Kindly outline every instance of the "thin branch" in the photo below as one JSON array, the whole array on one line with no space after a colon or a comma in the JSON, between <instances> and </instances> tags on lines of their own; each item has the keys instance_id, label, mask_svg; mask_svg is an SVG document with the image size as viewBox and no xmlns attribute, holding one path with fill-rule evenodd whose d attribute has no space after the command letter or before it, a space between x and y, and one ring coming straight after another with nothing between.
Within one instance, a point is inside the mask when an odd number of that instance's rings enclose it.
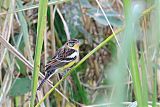
<instances>
[{"instance_id":1,"label":"thin branch","mask_svg":"<svg viewBox=\"0 0 160 107\"><path fill-rule=\"evenodd\" d=\"M64 29L66 33L67 40L70 40L71 39L69 31L67 24L62 15L59 9L57 7L57 10L58 14L59 14L64 26Z\"/></svg>"},{"instance_id":2,"label":"thin branch","mask_svg":"<svg viewBox=\"0 0 160 107\"><path fill-rule=\"evenodd\" d=\"M96 1L102 12L111 30L114 36L119 47L121 48L120 43L119 43L115 33L109 21L107 16L102 7L98 0L96 0Z\"/></svg>"}]
</instances>

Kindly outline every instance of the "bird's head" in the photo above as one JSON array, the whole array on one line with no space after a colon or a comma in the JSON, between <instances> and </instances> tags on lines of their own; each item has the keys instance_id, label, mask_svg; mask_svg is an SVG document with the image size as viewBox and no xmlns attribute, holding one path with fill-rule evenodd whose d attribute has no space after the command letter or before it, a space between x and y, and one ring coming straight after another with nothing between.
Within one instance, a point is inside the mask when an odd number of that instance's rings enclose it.
<instances>
[{"instance_id":1,"label":"bird's head","mask_svg":"<svg viewBox=\"0 0 160 107\"><path fill-rule=\"evenodd\" d=\"M68 40L65 44L66 47L67 45L67 47L72 49L79 50L79 45L80 45L78 40L76 39L70 39L72 40Z\"/></svg>"}]
</instances>

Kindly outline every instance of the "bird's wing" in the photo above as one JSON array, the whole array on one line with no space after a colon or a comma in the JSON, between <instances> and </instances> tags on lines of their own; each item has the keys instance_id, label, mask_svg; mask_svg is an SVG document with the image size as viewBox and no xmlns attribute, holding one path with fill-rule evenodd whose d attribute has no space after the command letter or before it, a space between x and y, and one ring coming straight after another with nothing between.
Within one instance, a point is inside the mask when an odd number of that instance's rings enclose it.
<instances>
[{"instance_id":1,"label":"bird's wing","mask_svg":"<svg viewBox=\"0 0 160 107\"><path fill-rule=\"evenodd\" d=\"M60 52L59 50L59 55L58 53L57 57L54 57L58 60L61 60L63 62L69 62L75 60L75 58L78 56L74 55L73 57L69 57L77 51L73 49L63 48Z\"/></svg>"},{"instance_id":2,"label":"bird's wing","mask_svg":"<svg viewBox=\"0 0 160 107\"><path fill-rule=\"evenodd\" d=\"M75 52L76 52L76 50L63 47L61 48L59 48L56 52L54 56L52 58L48 63L52 61L52 59L62 60L66 58L68 57L66 56L69 56Z\"/></svg>"},{"instance_id":3,"label":"bird's wing","mask_svg":"<svg viewBox=\"0 0 160 107\"><path fill-rule=\"evenodd\" d=\"M58 61L57 57L59 57L59 53L63 53L60 51L63 51L63 48L59 48L56 52L55 54L49 62L48 60L46 67L45 65L46 70L49 66L54 65L56 66L58 63L61 63L59 62Z\"/></svg>"},{"instance_id":4,"label":"bird's wing","mask_svg":"<svg viewBox=\"0 0 160 107\"><path fill-rule=\"evenodd\" d=\"M77 51L73 49L60 48L52 59L47 63L45 71L50 71L48 70L56 69L62 67L66 65L77 58L77 57L78 56L74 55L73 54ZM68 57L71 56L72 56L73 55L73 57Z\"/></svg>"},{"instance_id":5,"label":"bird's wing","mask_svg":"<svg viewBox=\"0 0 160 107\"><path fill-rule=\"evenodd\" d=\"M59 68L64 66L70 62L63 62L56 59L52 59L49 63L47 63L45 71L49 71L50 70Z\"/></svg>"}]
</instances>

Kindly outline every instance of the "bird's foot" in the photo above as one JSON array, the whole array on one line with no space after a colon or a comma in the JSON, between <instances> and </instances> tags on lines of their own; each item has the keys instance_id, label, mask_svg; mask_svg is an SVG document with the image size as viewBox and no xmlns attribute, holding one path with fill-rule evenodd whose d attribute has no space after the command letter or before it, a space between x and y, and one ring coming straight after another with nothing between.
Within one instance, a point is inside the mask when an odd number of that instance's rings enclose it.
<instances>
[{"instance_id":1,"label":"bird's foot","mask_svg":"<svg viewBox=\"0 0 160 107\"><path fill-rule=\"evenodd\" d=\"M66 69L63 73L59 73L60 79L64 77L71 69L72 68L70 68ZM71 76L67 77L68 78Z\"/></svg>"}]
</instances>

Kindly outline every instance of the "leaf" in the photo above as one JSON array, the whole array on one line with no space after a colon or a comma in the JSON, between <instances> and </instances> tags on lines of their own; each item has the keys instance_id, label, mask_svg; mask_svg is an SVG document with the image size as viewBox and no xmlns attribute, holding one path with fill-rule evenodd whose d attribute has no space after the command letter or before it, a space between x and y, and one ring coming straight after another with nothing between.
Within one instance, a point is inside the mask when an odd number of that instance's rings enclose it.
<instances>
[{"instance_id":1,"label":"leaf","mask_svg":"<svg viewBox=\"0 0 160 107\"><path fill-rule=\"evenodd\" d=\"M56 11L54 23L55 29L57 31L58 35L62 42L65 42L67 40L65 31L64 30L64 26L58 13Z\"/></svg>"},{"instance_id":2,"label":"leaf","mask_svg":"<svg viewBox=\"0 0 160 107\"><path fill-rule=\"evenodd\" d=\"M87 97L87 93L85 89L81 84L79 79L76 73L76 71L74 72L72 72L71 77L72 75L73 82L72 86L73 84L71 91L72 89L71 94L71 98L72 96L74 100L78 102L82 102L84 104L89 104L89 99Z\"/></svg>"},{"instance_id":3,"label":"leaf","mask_svg":"<svg viewBox=\"0 0 160 107\"><path fill-rule=\"evenodd\" d=\"M80 11L79 5L77 0L73 0L75 1L71 4L66 4L63 9L63 13L65 17L67 24L68 25L71 37L72 38L78 38L76 37L80 34L78 33L82 34L83 34L83 35L91 44L92 37L90 33L84 28L82 20L81 21L82 16L81 9ZM90 4L85 4L87 5L83 4L87 2L89 3L88 1L84 0L80 0L82 7L85 7L85 6ZM88 8L90 8L90 6L86 7Z\"/></svg>"},{"instance_id":4,"label":"leaf","mask_svg":"<svg viewBox=\"0 0 160 107\"><path fill-rule=\"evenodd\" d=\"M19 53L20 51L23 55L25 51L24 52L25 46L24 39L22 39L22 35L20 34L16 36L15 37L15 42L17 49L18 47ZM26 74L26 67L24 63L22 63L22 61L17 58L16 59L16 71L17 71L24 75Z\"/></svg>"},{"instance_id":5,"label":"leaf","mask_svg":"<svg viewBox=\"0 0 160 107\"><path fill-rule=\"evenodd\" d=\"M20 24L21 24L21 30L23 34L23 38L26 50L28 50L27 52L29 55L31 59L32 57L32 53L30 45L29 36L28 30L28 26L27 22L25 18L25 13L23 12L18 12L18 16ZM23 5L22 1L17 1L17 7L19 8L23 8Z\"/></svg>"},{"instance_id":6,"label":"leaf","mask_svg":"<svg viewBox=\"0 0 160 107\"><path fill-rule=\"evenodd\" d=\"M31 91L31 81L28 77L26 78L19 78L15 79L9 92L9 96L18 96L23 95L28 92Z\"/></svg>"},{"instance_id":7,"label":"leaf","mask_svg":"<svg viewBox=\"0 0 160 107\"><path fill-rule=\"evenodd\" d=\"M109 41L107 45L107 49L108 49L112 56L112 58L116 58L117 52L117 48L116 43L112 40L110 41Z\"/></svg>"},{"instance_id":8,"label":"leaf","mask_svg":"<svg viewBox=\"0 0 160 107\"><path fill-rule=\"evenodd\" d=\"M17 58L16 57L16 61L18 65L17 66L17 70L15 70L23 74L24 76L26 73L26 67L24 63L21 62L23 61L21 61Z\"/></svg>"},{"instance_id":9,"label":"leaf","mask_svg":"<svg viewBox=\"0 0 160 107\"><path fill-rule=\"evenodd\" d=\"M101 10L100 10L97 8L93 7L89 9L88 8L87 15L92 18L100 24L106 26L108 26L108 23L104 15ZM117 12L113 11L105 11L105 13L109 21L112 26L117 26L115 27L119 26L122 26L122 20L118 17L120 16Z\"/></svg>"}]
</instances>

